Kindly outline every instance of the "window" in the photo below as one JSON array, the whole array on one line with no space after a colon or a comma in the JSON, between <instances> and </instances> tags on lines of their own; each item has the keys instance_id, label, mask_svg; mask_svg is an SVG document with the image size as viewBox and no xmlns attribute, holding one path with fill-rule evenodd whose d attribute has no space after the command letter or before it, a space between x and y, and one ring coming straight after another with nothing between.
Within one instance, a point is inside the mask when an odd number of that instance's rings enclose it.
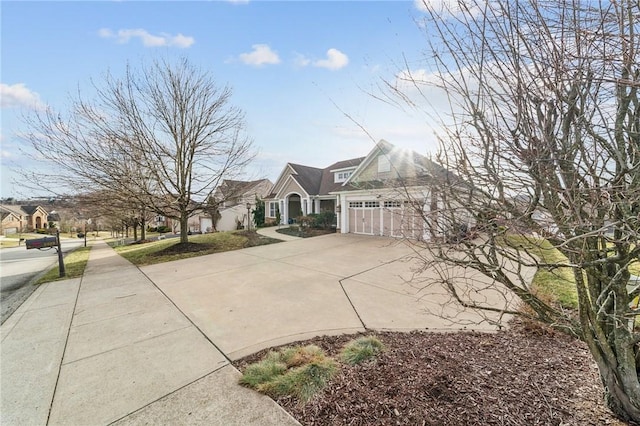
<instances>
[{"instance_id":1,"label":"window","mask_svg":"<svg viewBox=\"0 0 640 426\"><path fill-rule=\"evenodd\" d=\"M378 172L380 173L385 172L389 172L391 169L391 167L389 159L386 155L383 154L378 157Z\"/></svg>"},{"instance_id":2,"label":"window","mask_svg":"<svg viewBox=\"0 0 640 426\"><path fill-rule=\"evenodd\" d=\"M399 201L384 201L384 207L387 208L397 208L401 207L401 202Z\"/></svg>"},{"instance_id":3,"label":"window","mask_svg":"<svg viewBox=\"0 0 640 426\"><path fill-rule=\"evenodd\" d=\"M352 175L353 171L342 171L344 172L339 172L335 173L334 178L334 182L338 183L340 182L344 182Z\"/></svg>"},{"instance_id":4,"label":"window","mask_svg":"<svg viewBox=\"0 0 640 426\"><path fill-rule=\"evenodd\" d=\"M364 207L367 208L375 208L379 207L379 202L377 201L365 201L364 203Z\"/></svg>"},{"instance_id":5,"label":"window","mask_svg":"<svg viewBox=\"0 0 640 426\"><path fill-rule=\"evenodd\" d=\"M353 202L349 202L349 207L352 208L361 208L363 205L364 204L360 201L351 201Z\"/></svg>"},{"instance_id":6,"label":"window","mask_svg":"<svg viewBox=\"0 0 640 426\"><path fill-rule=\"evenodd\" d=\"M278 202L272 201L273 202L269 202L269 217L275 218L278 207Z\"/></svg>"}]
</instances>

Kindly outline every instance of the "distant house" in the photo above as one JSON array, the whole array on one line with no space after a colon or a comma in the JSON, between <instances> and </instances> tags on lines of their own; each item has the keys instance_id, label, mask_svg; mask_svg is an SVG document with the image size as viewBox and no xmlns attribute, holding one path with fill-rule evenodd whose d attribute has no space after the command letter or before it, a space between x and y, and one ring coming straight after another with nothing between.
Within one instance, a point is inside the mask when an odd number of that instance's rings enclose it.
<instances>
[{"instance_id":1,"label":"distant house","mask_svg":"<svg viewBox=\"0 0 640 426\"><path fill-rule=\"evenodd\" d=\"M0 215L2 218L1 227L1 231L3 235L21 232L27 232L48 227L48 213L44 208L38 205L21 205L23 206L2 204L0 207Z\"/></svg>"},{"instance_id":2,"label":"distant house","mask_svg":"<svg viewBox=\"0 0 640 426\"><path fill-rule=\"evenodd\" d=\"M224 180L216 190L213 197L218 204L219 217L214 230L221 231L237 230L239 226L247 227L247 214L256 208L256 199L264 199L270 192L273 186L272 182L267 179L261 179L252 181ZM211 221L208 227L214 228ZM248 220L253 221L252 216Z\"/></svg>"},{"instance_id":3,"label":"distant house","mask_svg":"<svg viewBox=\"0 0 640 426\"><path fill-rule=\"evenodd\" d=\"M286 165L275 184L271 193L265 200L267 218L275 218L278 211L283 225L293 223L300 216L332 210L336 215L336 226L339 232L407 238L425 240L431 238L424 217L430 217L437 222L439 196L438 187L443 177L450 176L449 172L422 155L399 148L381 139L366 157L340 161L322 169L290 163Z\"/></svg>"}]
</instances>

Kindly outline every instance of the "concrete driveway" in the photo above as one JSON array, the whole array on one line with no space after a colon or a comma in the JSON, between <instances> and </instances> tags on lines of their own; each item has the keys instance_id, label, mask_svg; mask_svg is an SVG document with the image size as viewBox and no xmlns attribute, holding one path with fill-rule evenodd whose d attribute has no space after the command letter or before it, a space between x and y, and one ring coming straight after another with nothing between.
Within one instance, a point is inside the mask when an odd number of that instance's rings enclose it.
<instances>
[{"instance_id":1,"label":"concrete driveway","mask_svg":"<svg viewBox=\"0 0 640 426\"><path fill-rule=\"evenodd\" d=\"M240 374L229 361L264 348L324 334L336 334L366 330L403 330L422 329L449 330L468 328L491 330L493 326L478 314L461 310L438 285L425 290L423 281L407 282L415 265L413 248L395 240L351 235L329 235L137 268L101 241L94 242L83 277L44 284L0 327L0 386L0 424L109 424L126 425L149 424L182 424L278 426L299 424L268 397L238 385ZM464 282L491 289L484 281L462 270L455 272L454 285ZM498 307L502 303L499 292L492 292L486 300ZM485 294L467 286L469 296ZM428 278L434 272L428 271L419 278Z\"/></svg>"},{"instance_id":2,"label":"concrete driveway","mask_svg":"<svg viewBox=\"0 0 640 426\"><path fill-rule=\"evenodd\" d=\"M389 239L348 234L317 237L188 259L140 268L218 348L231 359L237 359L265 348L321 335L349 333L370 329L383 330L412 330L421 329L444 330L467 329L492 330L496 327L474 311L466 311L451 301L444 290L432 287L427 291L415 282L409 282L416 264L414 250L405 243ZM496 303L500 302L500 295L496 295Z\"/></svg>"}]
</instances>

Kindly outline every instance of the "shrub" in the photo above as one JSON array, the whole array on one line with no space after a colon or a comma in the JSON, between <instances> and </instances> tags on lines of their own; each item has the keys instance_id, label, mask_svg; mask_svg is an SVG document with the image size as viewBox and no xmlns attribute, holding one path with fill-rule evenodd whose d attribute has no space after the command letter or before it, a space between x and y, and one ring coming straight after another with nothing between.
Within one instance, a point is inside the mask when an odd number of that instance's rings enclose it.
<instances>
[{"instance_id":1,"label":"shrub","mask_svg":"<svg viewBox=\"0 0 640 426\"><path fill-rule=\"evenodd\" d=\"M279 351L270 351L262 361L248 366L240 380L240 384L248 386L260 392L275 398L288 395L296 397L301 401L307 401L323 388L333 376L337 370L336 362L327 357L321 349L313 345L302 347L298 346L283 349Z\"/></svg>"},{"instance_id":2,"label":"shrub","mask_svg":"<svg viewBox=\"0 0 640 426\"><path fill-rule=\"evenodd\" d=\"M316 215L316 219L315 226L316 227L324 229L330 229L333 225L335 221L336 217L335 213L331 211L325 211Z\"/></svg>"},{"instance_id":3,"label":"shrub","mask_svg":"<svg viewBox=\"0 0 640 426\"><path fill-rule=\"evenodd\" d=\"M268 219L266 219L263 225L263 227L272 227L277 225L278 223L276 219L270 218Z\"/></svg>"},{"instance_id":4,"label":"shrub","mask_svg":"<svg viewBox=\"0 0 640 426\"><path fill-rule=\"evenodd\" d=\"M376 356L384 350L384 345L378 338L371 336L364 336L351 341L344 346L340 354L342 361L351 365L355 365Z\"/></svg>"}]
</instances>

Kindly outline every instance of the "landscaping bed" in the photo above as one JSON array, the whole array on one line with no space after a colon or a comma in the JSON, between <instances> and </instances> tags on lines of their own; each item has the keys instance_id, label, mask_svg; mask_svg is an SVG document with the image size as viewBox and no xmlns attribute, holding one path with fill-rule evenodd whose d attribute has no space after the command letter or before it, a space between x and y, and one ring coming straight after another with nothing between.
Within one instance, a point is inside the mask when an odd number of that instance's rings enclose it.
<instances>
[{"instance_id":1,"label":"landscaping bed","mask_svg":"<svg viewBox=\"0 0 640 426\"><path fill-rule=\"evenodd\" d=\"M305 238L312 237L329 234L333 234L336 232L335 229L329 229L307 228L307 227L300 229L300 227L294 225L285 228L281 228L276 230L276 232L283 234L292 236Z\"/></svg>"},{"instance_id":2,"label":"landscaping bed","mask_svg":"<svg viewBox=\"0 0 640 426\"><path fill-rule=\"evenodd\" d=\"M279 240L263 236L253 231L235 231L233 232L222 232L188 236L188 243L180 243L179 238L174 238L155 241L146 241L133 243L123 246L117 245L117 239L110 243L117 253L138 266L153 264L216 253L281 242Z\"/></svg>"},{"instance_id":3,"label":"landscaping bed","mask_svg":"<svg viewBox=\"0 0 640 426\"><path fill-rule=\"evenodd\" d=\"M275 400L303 425L576 425L624 425L610 414L603 402L601 384L596 367L583 343L563 334L540 328L529 328L515 323L512 329L495 333L477 333L471 332L449 333L420 332L402 333L391 332L371 333L381 340L386 350L372 361L353 366L341 364L338 373L329 381L328 386L305 404L288 395ZM332 357L337 357L344 344L358 336L345 335L333 337L318 337L295 345L316 345ZM266 350L235 362L240 371L265 356Z\"/></svg>"}]
</instances>

